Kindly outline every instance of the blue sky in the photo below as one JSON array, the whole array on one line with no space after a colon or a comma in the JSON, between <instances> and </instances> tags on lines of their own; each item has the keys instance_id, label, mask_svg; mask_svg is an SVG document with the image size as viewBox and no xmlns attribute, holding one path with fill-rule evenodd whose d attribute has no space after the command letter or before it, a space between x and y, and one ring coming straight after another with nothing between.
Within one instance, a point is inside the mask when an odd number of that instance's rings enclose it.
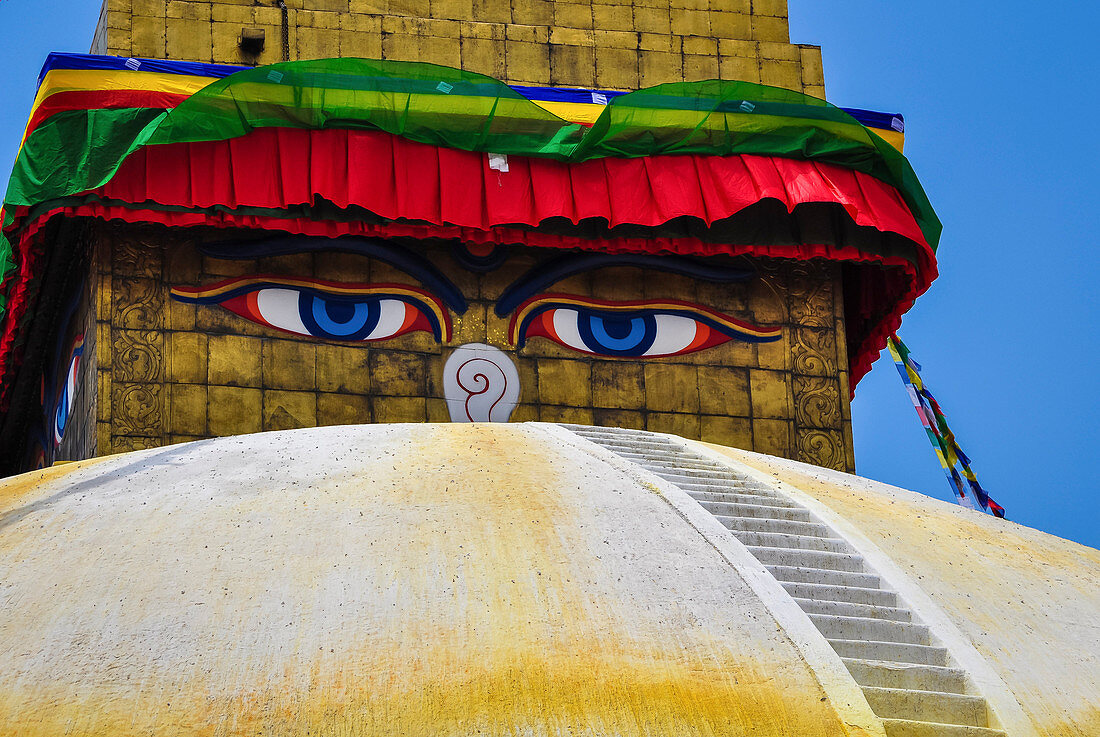
<instances>
[{"instance_id":1,"label":"blue sky","mask_svg":"<svg viewBox=\"0 0 1100 737\"><path fill-rule=\"evenodd\" d=\"M924 378L940 402L984 486L1015 521L1100 548L1100 478L1096 459L1098 400L1091 378L1098 356L1095 341L1100 323L1094 297L1100 276L1096 216L1100 190L1100 144L1092 130L1097 113L1095 34L1100 12L1092 3L1049 4L1017 1L896 3L877 0L790 0L792 42L822 45L827 95L836 104L904 113L907 125L906 151L945 227L938 255L941 276L906 316L900 334L924 368ZM857 466L860 474L947 499L950 493L889 358L881 359L859 386L853 408Z\"/></svg>"},{"instance_id":2,"label":"blue sky","mask_svg":"<svg viewBox=\"0 0 1100 737\"><path fill-rule=\"evenodd\" d=\"M898 3L879 0L790 0L792 42L822 45L828 98L838 105L904 113L907 124L906 150L945 226L939 254L941 277L906 317L900 333L924 368L924 377L944 409L983 484L1015 521L1100 548L1100 475L1096 458L1098 401L1091 379L1100 324L1093 294L1098 277L1096 213L1100 199L1100 145L1094 132L1098 112L1094 32L1100 13L1092 3L1050 4L1023 1ZM7 29L0 55L5 72L0 85L0 180L10 171L42 61L49 50L87 51L99 11L99 0L0 0L0 27ZM853 407L858 473L948 500L950 492L888 356L860 384Z\"/></svg>"}]
</instances>

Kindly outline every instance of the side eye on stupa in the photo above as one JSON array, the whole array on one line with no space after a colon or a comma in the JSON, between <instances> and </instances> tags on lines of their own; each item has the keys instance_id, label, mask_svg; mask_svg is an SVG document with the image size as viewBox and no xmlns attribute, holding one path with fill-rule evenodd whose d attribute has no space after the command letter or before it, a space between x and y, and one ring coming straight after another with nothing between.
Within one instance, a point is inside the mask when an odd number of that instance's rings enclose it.
<instances>
[{"instance_id":1,"label":"side eye on stupa","mask_svg":"<svg viewBox=\"0 0 1100 737\"><path fill-rule=\"evenodd\" d=\"M656 300L617 302L590 299L572 295L552 294L535 297L524 302L514 313L509 330L510 343L521 349L530 337L544 337L576 351L598 356L626 358L678 356L702 350L736 339L748 342L770 342L780 339L780 329L760 327L699 305L675 300Z\"/></svg>"},{"instance_id":2,"label":"side eye on stupa","mask_svg":"<svg viewBox=\"0 0 1100 737\"><path fill-rule=\"evenodd\" d=\"M442 302L432 294L412 286L393 284L351 284L267 276L250 276L232 279L201 287L171 289L172 298L183 302L220 306L248 320L284 332L327 340L349 342L367 342L380 341L419 331L431 333L438 342L450 340L451 323Z\"/></svg>"},{"instance_id":3,"label":"side eye on stupa","mask_svg":"<svg viewBox=\"0 0 1100 737\"><path fill-rule=\"evenodd\" d=\"M79 368L84 348L84 337L82 333L73 339L70 348L64 374L61 380L52 414L52 432L55 445L60 444L63 438L73 408L78 387Z\"/></svg>"}]
</instances>

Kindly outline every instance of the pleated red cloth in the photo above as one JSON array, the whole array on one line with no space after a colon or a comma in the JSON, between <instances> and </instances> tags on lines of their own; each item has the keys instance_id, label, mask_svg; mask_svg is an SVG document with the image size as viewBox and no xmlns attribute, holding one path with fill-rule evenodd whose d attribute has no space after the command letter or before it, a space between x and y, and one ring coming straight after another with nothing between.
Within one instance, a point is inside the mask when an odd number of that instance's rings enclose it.
<instances>
[{"instance_id":1,"label":"pleated red cloth","mask_svg":"<svg viewBox=\"0 0 1100 737\"><path fill-rule=\"evenodd\" d=\"M315 202L318 195L341 208L358 206L386 219L401 219L482 229L511 224L534 226L549 218L563 217L575 223L588 218L605 218L612 227L623 224L655 226L683 216L697 217L709 225L766 198L782 202L790 212L799 204L828 202L841 205L856 224L895 233L927 248L923 235L896 189L866 174L827 164L760 156L703 157L694 155L599 159L580 163L565 163L548 159L508 157L508 173L489 169L487 154L431 146L375 131L264 128L231 140L143 148L127 159L111 182L95 191L108 199L202 208L278 207Z\"/></svg>"},{"instance_id":2,"label":"pleated red cloth","mask_svg":"<svg viewBox=\"0 0 1100 737\"><path fill-rule=\"evenodd\" d=\"M848 301L852 387L866 373L905 312L936 276L935 258L907 206L893 187L862 173L827 164L752 155L717 157L686 155L566 163L540 158L509 157L507 173L489 168L488 155L421 144L378 131L263 128L231 140L147 147L130 156L107 185L36 213L31 223L24 207L17 210L16 258L22 262L9 291L8 316L0 342L0 366L7 366L27 307L27 282L33 278L38 227L55 214L168 225L263 229L332 237L344 235L458 239L472 243L499 243L612 252L753 255L799 259L820 258L867 265ZM887 253L832 243L737 243L687 236L585 236L582 230L547 229L546 222L605 220L608 226L632 225L657 228L678 218L695 218L709 227L763 201L779 202L792 214L798 206L824 203L839 206L854 225L892 235L904 248ZM347 212L332 218L333 206ZM355 217L363 209L374 217Z\"/></svg>"}]
</instances>

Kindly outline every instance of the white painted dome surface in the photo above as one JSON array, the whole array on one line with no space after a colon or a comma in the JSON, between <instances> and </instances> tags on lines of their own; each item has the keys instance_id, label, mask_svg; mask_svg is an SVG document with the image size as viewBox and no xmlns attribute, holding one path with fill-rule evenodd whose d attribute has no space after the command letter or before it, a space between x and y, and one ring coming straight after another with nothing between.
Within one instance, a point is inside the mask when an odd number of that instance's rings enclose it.
<instances>
[{"instance_id":1,"label":"white painted dome surface","mask_svg":"<svg viewBox=\"0 0 1100 737\"><path fill-rule=\"evenodd\" d=\"M210 440L70 464L0 482L0 734L39 735L805 735L886 735L843 665L787 594L730 534L686 494L555 426L451 424L320 428ZM1092 735L1097 727L1100 553L842 474L812 476L805 466L724 450L827 508L839 528L894 562L927 611L946 613L979 657L1010 690L1034 731L1001 724L1008 734ZM983 557L1000 557L1000 572L981 578L971 570Z\"/></svg>"},{"instance_id":2,"label":"white painted dome surface","mask_svg":"<svg viewBox=\"0 0 1100 737\"><path fill-rule=\"evenodd\" d=\"M856 536L882 556L884 565L896 568L897 583L907 586L942 615L1010 691L1036 732L1047 737L1095 737L1100 734L1100 551L1037 530L882 483L789 460L718 446L689 442L693 447L706 448L758 470L765 478L778 480L784 487L821 505L821 515L831 515L843 534ZM1049 488L1034 490L1058 503L1055 479Z\"/></svg>"},{"instance_id":3,"label":"white painted dome surface","mask_svg":"<svg viewBox=\"0 0 1100 737\"><path fill-rule=\"evenodd\" d=\"M808 665L734 568L658 494L536 426L456 425L382 425L290 431L203 441L59 467L10 479L0 486L0 725L18 735L290 735L597 735L686 734L839 735L849 733Z\"/></svg>"}]
</instances>

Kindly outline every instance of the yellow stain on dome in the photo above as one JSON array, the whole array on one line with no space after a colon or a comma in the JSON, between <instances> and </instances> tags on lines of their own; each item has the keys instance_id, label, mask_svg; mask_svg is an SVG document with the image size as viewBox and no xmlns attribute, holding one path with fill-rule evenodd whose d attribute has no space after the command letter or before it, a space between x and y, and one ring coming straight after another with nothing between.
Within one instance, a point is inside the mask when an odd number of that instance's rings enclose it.
<instances>
[{"instance_id":1,"label":"yellow stain on dome","mask_svg":"<svg viewBox=\"0 0 1100 737\"><path fill-rule=\"evenodd\" d=\"M533 430L514 426L422 425L314 430L227 439L118 457L131 471L107 476L101 489L84 476L84 498L65 497L36 510L0 537L0 578L23 598L0 625L0 725L0 735L190 735L739 735L819 737L852 734L793 645L732 569L656 495L605 464ZM38 493L50 499L55 488L43 483ZM14 551L21 564L2 564Z\"/></svg>"},{"instance_id":2,"label":"yellow stain on dome","mask_svg":"<svg viewBox=\"0 0 1100 737\"><path fill-rule=\"evenodd\" d=\"M1100 627L1096 626L1100 605L1100 551L1031 528L881 483L770 456L710 445L712 449L793 486L824 504L856 528L894 562L938 605L1004 682L1043 737L1096 737L1100 728Z\"/></svg>"},{"instance_id":3,"label":"yellow stain on dome","mask_svg":"<svg viewBox=\"0 0 1100 737\"><path fill-rule=\"evenodd\" d=\"M10 712L19 722L0 729L4 735L136 735L140 734L239 735L560 735L754 735L809 736L846 734L827 708L818 709L823 720L814 723L806 714L791 714L792 696L773 682L741 683L727 673L688 672L686 668L661 668L659 652L631 663L577 657L573 663L551 662L538 654L496 671L469 671L415 685L401 683L384 673L349 684L311 684L303 690L292 677L283 688L245 691L229 697L206 690L202 681L177 684L178 691L159 687L140 695L100 690L73 704L71 696L46 686L8 695L37 702L35 706Z\"/></svg>"},{"instance_id":4,"label":"yellow stain on dome","mask_svg":"<svg viewBox=\"0 0 1100 737\"><path fill-rule=\"evenodd\" d=\"M29 497L40 497L43 487L60 482L74 473L102 462L105 458L95 458L86 460L55 464L51 466L11 477L0 479L0 529L4 524L5 515L19 507L21 503Z\"/></svg>"}]
</instances>

